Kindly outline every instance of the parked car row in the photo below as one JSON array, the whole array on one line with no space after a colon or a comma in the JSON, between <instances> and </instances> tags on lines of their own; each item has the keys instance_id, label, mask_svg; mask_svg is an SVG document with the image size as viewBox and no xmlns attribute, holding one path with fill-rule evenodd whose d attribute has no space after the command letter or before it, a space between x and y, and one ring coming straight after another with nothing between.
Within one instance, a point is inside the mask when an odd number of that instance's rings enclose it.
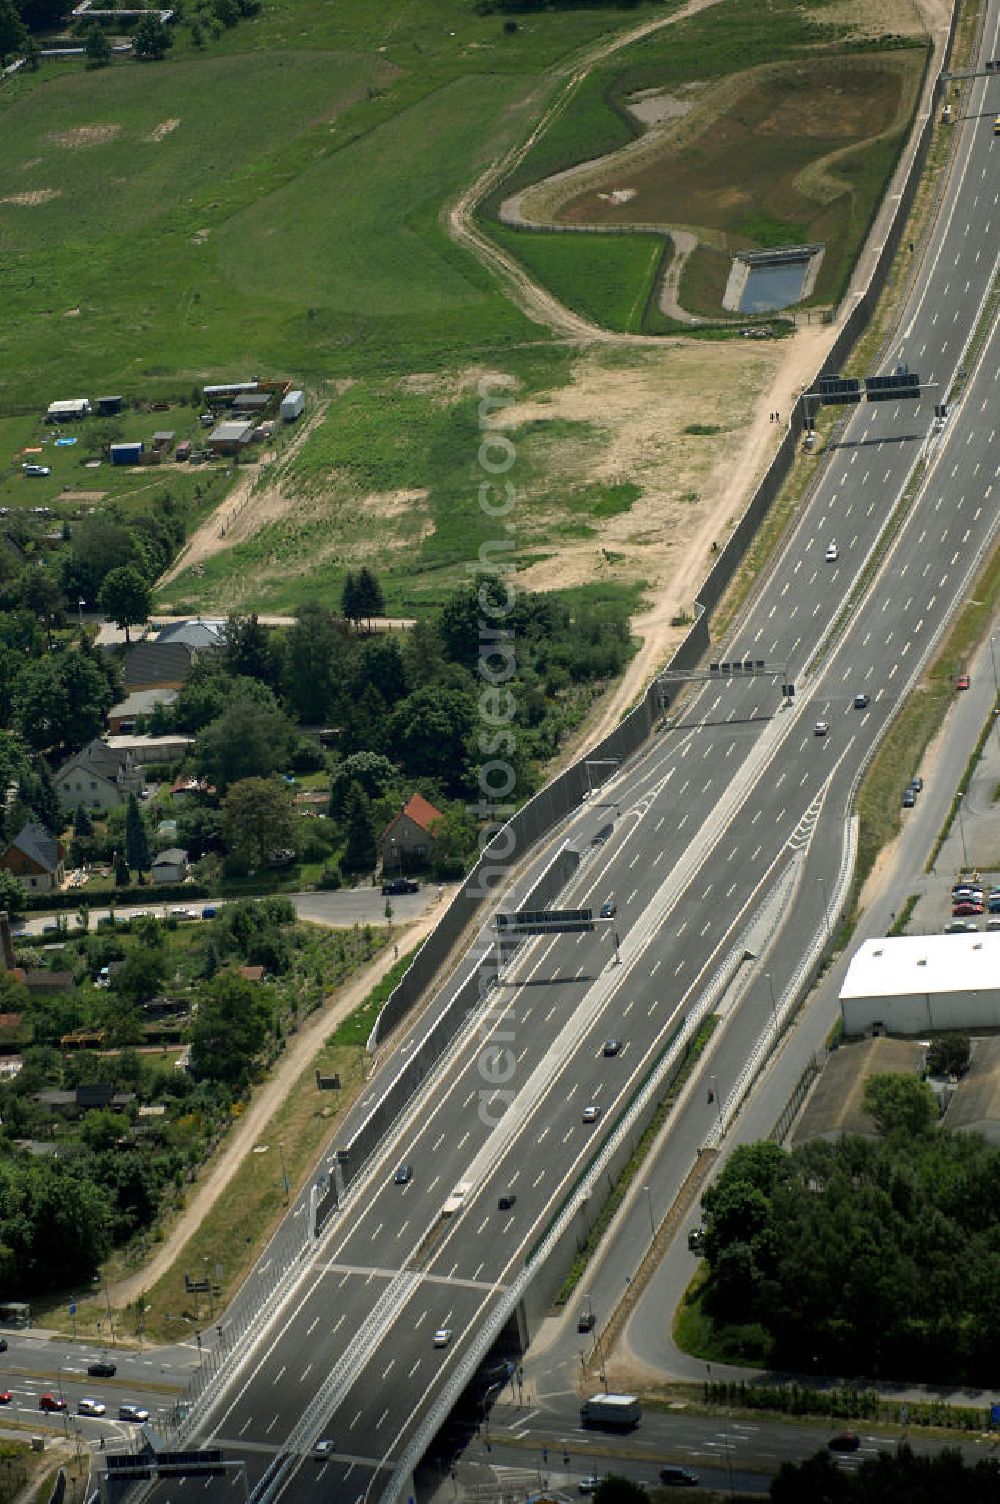
<instances>
[{"instance_id":1,"label":"parked car row","mask_svg":"<svg viewBox=\"0 0 1000 1504\"><path fill-rule=\"evenodd\" d=\"M904 791L902 797L902 808L911 808L915 806L917 795L923 790L923 779L919 776L915 776L910 782Z\"/></svg>"}]
</instances>

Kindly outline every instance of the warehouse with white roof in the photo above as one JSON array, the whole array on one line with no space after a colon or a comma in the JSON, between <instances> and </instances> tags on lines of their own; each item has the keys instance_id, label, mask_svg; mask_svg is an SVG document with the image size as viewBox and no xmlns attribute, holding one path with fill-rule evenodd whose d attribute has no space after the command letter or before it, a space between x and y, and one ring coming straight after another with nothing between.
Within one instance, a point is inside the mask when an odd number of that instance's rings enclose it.
<instances>
[{"instance_id":1,"label":"warehouse with white roof","mask_svg":"<svg viewBox=\"0 0 1000 1504\"><path fill-rule=\"evenodd\" d=\"M865 941L853 958L839 994L845 1034L852 1036L875 1033L908 1035L942 1031L1000 1028L1000 932L972 932L961 934L892 937Z\"/></svg>"}]
</instances>

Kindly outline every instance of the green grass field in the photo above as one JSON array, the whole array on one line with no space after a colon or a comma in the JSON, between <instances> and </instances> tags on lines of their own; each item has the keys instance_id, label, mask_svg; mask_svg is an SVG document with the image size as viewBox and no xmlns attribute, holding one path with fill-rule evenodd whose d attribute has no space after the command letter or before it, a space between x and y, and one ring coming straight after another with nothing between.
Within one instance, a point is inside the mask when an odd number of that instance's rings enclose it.
<instances>
[{"instance_id":1,"label":"green grass field","mask_svg":"<svg viewBox=\"0 0 1000 1504\"><path fill-rule=\"evenodd\" d=\"M472 257L453 246L437 220L443 202L530 123L527 99L545 94L544 67L622 22L614 10L528 17L508 36L499 17L481 17L463 0L390 0L374 7L365 0L267 0L260 15L196 52L183 25L165 62L87 71L80 65L46 65L0 86L0 300L0 411L25 410L64 390L185 391L200 380L265 371L317 383L336 373L433 367L456 356L502 349L537 335ZM79 308L70 328L62 316Z\"/></svg>"},{"instance_id":2,"label":"green grass field","mask_svg":"<svg viewBox=\"0 0 1000 1504\"><path fill-rule=\"evenodd\" d=\"M491 226L492 237L514 255L567 306L608 328L635 333L643 330L645 312L671 254L672 243L656 236L563 234L520 231L501 225Z\"/></svg>"}]
</instances>

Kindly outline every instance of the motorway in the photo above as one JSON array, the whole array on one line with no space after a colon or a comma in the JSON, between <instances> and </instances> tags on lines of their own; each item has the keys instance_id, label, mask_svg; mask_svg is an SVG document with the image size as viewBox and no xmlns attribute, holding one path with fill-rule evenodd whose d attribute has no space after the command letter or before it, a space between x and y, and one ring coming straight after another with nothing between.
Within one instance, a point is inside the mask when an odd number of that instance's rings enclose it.
<instances>
[{"instance_id":1,"label":"motorway","mask_svg":"<svg viewBox=\"0 0 1000 1504\"><path fill-rule=\"evenodd\" d=\"M473 1020L314 1248L278 1318L260 1327L195 1438L244 1460L258 1499L375 1501L479 1332L502 1317L505 1296L547 1222L627 1108L641 1079L727 957L744 953L748 933L767 918L766 967L780 996L807 949L830 929L843 873L845 813L870 750L904 698L996 536L996 348L972 365L943 434L931 436L933 404L947 395L994 274L1000 158L991 133L1000 83L976 81L934 238L885 368L906 361L931 388L916 403L865 405L850 414L817 488L718 659L750 657L786 667L798 693L786 708L768 678L712 682L691 693L675 725L643 751L566 828L585 856L561 906L617 900L617 917L591 933L533 940L517 953L489 1010ZM727 1019L712 1062L723 1101L771 1016L770 988L759 965ZM929 470L889 551L858 600L850 599L925 447ZM718 1111L699 1092L676 1122L676 1178L681 1181ZM442 1224L439 1207L476 1162L472 1189L460 1215ZM989 6L984 56L998 55L997 2ZM159 1500L188 1498L192 1488L163 1483L153 1491ZM205 1480L195 1491L221 1499L232 1484ZM391 1183L397 1161L415 1169L408 1185ZM333 1440L329 1456L309 1456L313 1440ZM507 1112L489 1076L516 1095ZM610 1035L622 1041L621 1053L606 1058L602 1044ZM438 1327L452 1333L447 1347L432 1344ZM601 1109L597 1122L583 1122L586 1105ZM614 964L613 929L621 936L620 964ZM513 1209L497 1208L504 1193L517 1195ZM914 769L900 767L900 788Z\"/></svg>"}]
</instances>

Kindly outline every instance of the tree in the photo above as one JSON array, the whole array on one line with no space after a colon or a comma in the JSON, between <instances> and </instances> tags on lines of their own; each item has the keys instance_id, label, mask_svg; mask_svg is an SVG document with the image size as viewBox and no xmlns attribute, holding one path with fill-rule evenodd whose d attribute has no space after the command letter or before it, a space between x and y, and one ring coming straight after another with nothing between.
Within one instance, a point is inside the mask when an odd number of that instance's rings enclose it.
<instances>
[{"instance_id":1,"label":"tree","mask_svg":"<svg viewBox=\"0 0 1000 1504\"><path fill-rule=\"evenodd\" d=\"M104 579L98 595L98 602L104 614L125 630L126 643L130 642L130 625L143 623L148 619L151 603L151 595L148 583L138 569L129 564L109 572Z\"/></svg>"},{"instance_id":2,"label":"tree","mask_svg":"<svg viewBox=\"0 0 1000 1504\"><path fill-rule=\"evenodd\" d=\"M67 733L69 715L65 684L61 681L54 655L49 658L31 661L25 664L18 678L14 693L14 720L25 741L37 751L59 746Z\"/></svg>"},{"instance_id":3,"label":"tree","mask_svg":"<svg viewBox=\"0 0 1000 1504\"><path fill-rule=\"evenodd\" d=\"M427 685L401 701L389 721L387 743L408 773L438 779L449 791L460 792L465 782L469 744L475 724L475 703L470 692Z\"/></svg>"},{"instance_id":4,"label":"tree","mask_svg":"<svg viewBox=\"0 0 1000 1504\"><path fill-rule=\"evenodd\" d=\"M166 972L166 959L162 948L141 947L131 950L122 965L113 975L111 991L135 1006L150 1001L162 987Z\"/></svg>"},{"instance_id":5,"label":"tree","mask_svg":"<svg viewBox=\"0 0 1000 1504\"><path fill-rule=\"evenodd\" d=\"M874 1120L879 1132L884 1135L899 1132L910 1138L926 1135L933 1130L939 1116L936 1098L928 1085L909 1075L888 1073L869 1077L865 1084L863 1096L864 1107Z\"/></svg>"},{"instance_id":6,"label":"tree","mask_svg":"<svg viewBox=\"0 0 1000 1504\"><path fill-rule=\"evenodd\" d=\"M123 854L115 852L114 861L114 882L117 887L127 887L131 881L129 865Z\"/></svg>"},{"instance_id":7,"label":"tree","mask_svg":"<svg viewBox=\"0 0 1000 1504\"><path fill-rule=\"evenodd\" d=\"M363 565L356 575L354 585L358 615L367 617L369 632L371 629L371 617L385 615L385 602L381 585L377 577L369 567Z\"/></svg>"},{"instance_id":8,"label":"tree","mask_svg":"<svg viewBox=\"0 0 1000 1504\"><path fill-rule=\"evenodd\" d=\"M0 66L4 66L11 55L24 52L27 41L27 33L13 0L0 0Z\"/></svg>"},{"instance_id":9,"label":"tree","mask_svg":"<svg viewBox=\"0 0 1000 1504\"><path fill-rule=\"evenodd\" d=\"M342 589L341 608L343 616L357 627L364 612L358 587L356 577L352 571L347 571Z\"/></svg>"},{"instance_id":10,"label":"tree","mask_svg":"<svg viewBox=\"0 0 1000 1504\"><path fill-rule=\"evenodd\" d=\"M359 783L353 782L348 789L345 799L343 821L346 832L346 846L343 865L350 871L374 871L377 859L377 844L369 799Z\"/></svg>"},{"instance_id":11,"label":"tree","mask_svg":"<svg viewBox=\"0 0 1000 1504\"><path fill-rule=\"evenodd\" d=\"M74 836L78 838L84 838L93 834L93 824L85 806L81 802L76 808L73 819L73 828Z\"/></svg>"},{"instance_id":12,"label":"tree","mask_svg":"<svg viewBox=\"0 0 1000 1504\"><path fill-rule=\"evenodd\" d=\"M106 66L111 62L113 55L111 44L104 29L98 22L94 22L87 32L85 39L85 52L87 59L87 66L91 68L100 68Z\"/></svg>"},{"instance_id":13,"label":"tree","mask_svg":"<svg viewBox=\"0 0 1000 1504\"><path fill-rule=\"evenodd\" d=\"M129 1120L125 1115L105 1109L97 1109L86 1113L81 1128L81 1137L86 1147L96 1153L105 1152L113 1149L128 1136Z\"/></svg>"},{"instance_id":14,"label":"tree","mask_svg":"<svg viewBox=\"0 0 1000 1504\"><path fill-rule=\"evenodd\" d=\"M224 660L227 672L233 677L244 677L260 681L273 688L277 681L277 665L268 630L260 625L256 612L245 616L233 614L228 618L223 633L224 645Z\"/></svg>"},{"instance_id":15,"label":"tree","mask_svg":"<svg viewBox=\"0 0 1000 1504\"><path fill-rule=\"evenodd\" d=\"M140 19L133 32L133 44L135 55L139 60L161 60L173 43L173 38L168 28L154 12L147 12Z\"/></svg>"},{"instance_id":16,"label":"tree","mask_svg":"<svg viewBox=\"0 0 1000 1504\"><path fill-rule=\"evenodd\" d=\"M191 1039L191 1068L195 1079L205 1079L223 1083L241 1091L249 1084L254 1061L262 1049L267 1035L270 1012L270 993L233 972L221 972L202 987Z\"/></svg>"},{"instance_id":17,"label":"tree","mask_svg":"<svg viewBox=\"0 0 1000 1504\"><path fill-rule=\"evenodd\" d=\"M341 760L335 768L331 778L330 803L329 812L332 818L339 819L343 816L347 792L353 782L359 784L371 802L382 798L396 782L397 771L394 765L388 758L372 752L357 752Z\"/></svg>"},{"instance_id":18,"label":"tree","mask_svg":"<svg viewBox=\"0 0 1000 1504\"><path fill-rule=\"evenodd\" d=\"M54 579L37 565L25 571L21 578L18 592L21 604L44 624L48 644L51 649L53 628L64 625L66 602L64 594Z\"/></svg>"},{"instance_id":19,"label":"tree","mask_svg":"<svg viewBox=\"0 0 1000 1504\"><path fill-rule=\"evenodd\" d=\"M233 783L249 778L264 778L287 766L295 736L294 728L282 712L249 702L237 702L229 705L225 714L204 728L196 741L195 758L198 766L222 793Z\"/></svg>"},{"instance_id":20,"label":"tree","mask_svg":"<svg viewBox=\"0 0 1000 1504\"><path fill-rule=\"evenodd\" d=\"M251 777L232 784L223 802L223 832L227 847L234 857L248 869L256 869L265 863L272 852L288 847L292 840L294 828L294 805L292 791L288 786L274 778Z\"/></svg>"},{"instance_id":21,"label":"tree","mask_svg":"<svg viewBox=\"0 0 1000 1504\"><path fill-rule=\"evenodd\" d=\"M299 719L308 724L323 723L330 712L347 652L343 622L323 606L307 605L298 609L295 623L285 637L284 692L289 704Z\"/></svg>"},{"instance_id":22,"label":"tree","mask_svg":"<svg viewBox=\"0 0 1000 1504\"><path fill-rule=\"evenodd\" d=\"M13 919L23 912L25 900L25 890L19 879L6 869L0 869L0 911L6 911Z\"/></svg>"},{"instance_id":23,"label":"tree","mask_svg":"<svg viewBox=\"0 0 1000 1504\"><path fill-rule=\"evenodd\" d=\"M933 1075L960 1076L967 1070L970 1060L971 1048L969 1034L961 1033L950 1033L933 1037L927 1053L926 1064L928 1072Z\"/></svg>"},{"instance_id":24,"label":"tree","mask_svg":"<svg viewBox=\"0 0 1000 1504\"><path fill-rule=\"evenodd\" d=\"M126 859L129 867L140 873L148 871L151 865L149 846L145 824L135 793L129 793L126 809L125 842Z\"/></svg>"}]
</instances>

